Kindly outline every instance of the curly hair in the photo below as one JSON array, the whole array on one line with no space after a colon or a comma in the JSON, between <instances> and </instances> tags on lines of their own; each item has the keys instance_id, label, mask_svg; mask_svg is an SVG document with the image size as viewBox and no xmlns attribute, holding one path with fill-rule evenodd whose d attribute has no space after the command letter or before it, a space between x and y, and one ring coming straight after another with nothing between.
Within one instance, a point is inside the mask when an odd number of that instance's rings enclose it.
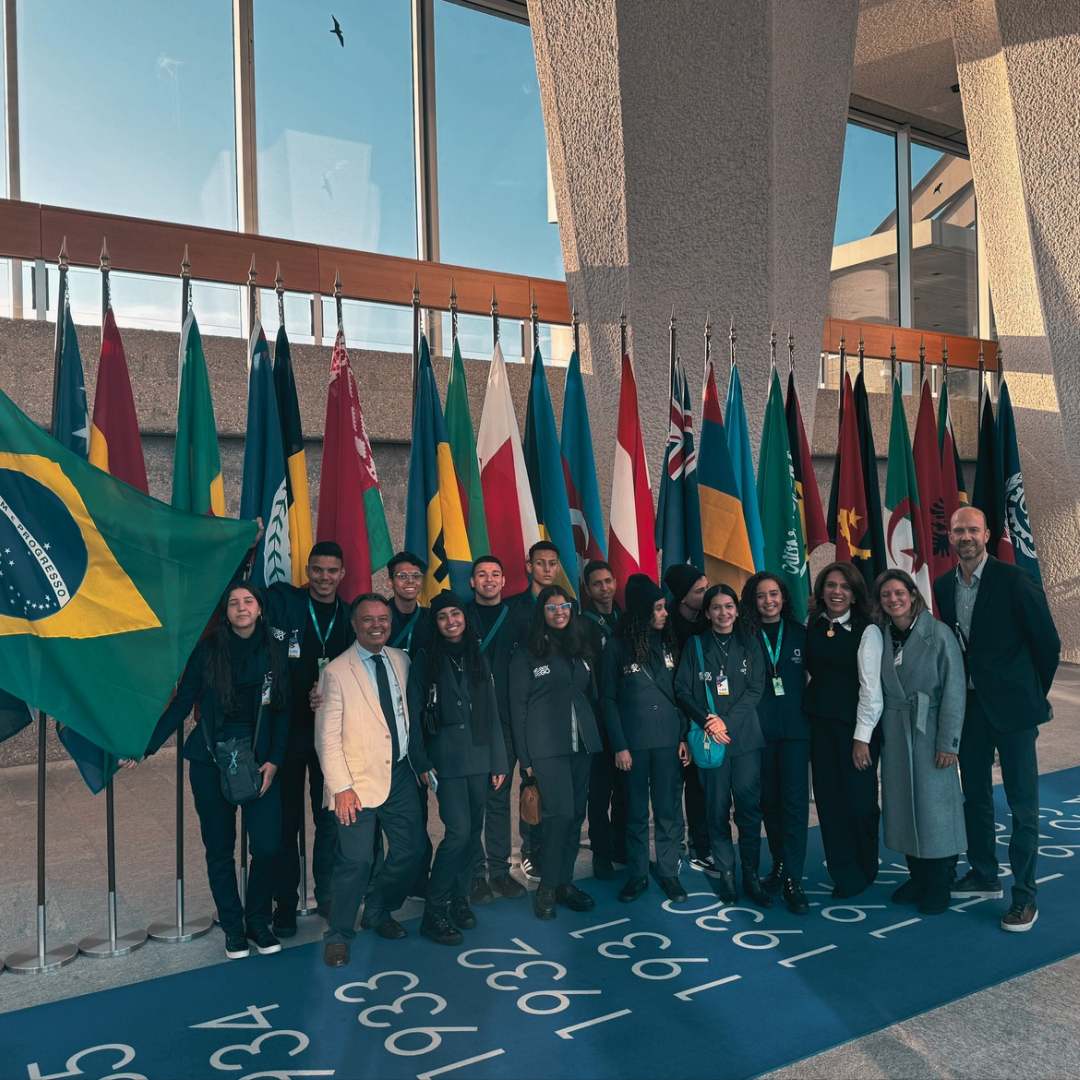
<instances>
[{"instance_id":1,"label":"curly hair","mask_svg":"<svg viewBox=\"0 0 1080 1080\"><path fill-rule=\"evenodd\" d=\"M632 662L643 665L647 663L650 655L653 612L652 608L633 610L623 614L616 627L615 636L622 641ZM662 647L670 654L677 666L679 655L679 645L669 618L661 632Z\"/></svg>"},{"instance_id":2,"label":"curly hair","mask_svg":"<svg viewBox=\"0 0 1080 1080\"><path fill-rule=\"evenodd\" d=\"M799 624L795 617L790 592L784 582L777 574L767 571L755 573L744 585L738 607L740 621L750 635L756 637L761 629L761 621L756 602L756 593L763 581L774 581L780 590L782 601L780 616L781 620Z\"/></svg>"},{"instance_id":3,"label":"curly hair","mask_svg":"<svg viewBox=\"0 0 1080 1080\"><path fill-rule=\"evenodd\" d=\"M573 609L575 605L573 599L561 586L555 584L543 587L536 599L532 622L524 641L525 647L538 659L547 659L551 654L553 649L558 648L569 659L593 660L587 638L580 624L580 618ZM571 605L571 615L565 631L557 644L551 637L544 610L546 604L555 597Z\"/></svg>"},{"instance_id":4,"label":"curly hair","mask_svg":"<svg viewBox=\"0 0 1080 1080\"><path fill-rule=\"evenodd\" d=\"M207 639L204 677L226 712L235 705L234 674L229 652L229 639L233 632L227 616L229 598L240 589L249 592L259 604L260 612L254 632L264 652L268 655L272 682L272 706L279 709L288 704L286 662L280 647L271 634L269 625L265 617L266 595L259 587L245 582L238 582L229 587L219 603L216 628Z\"/></svg>"},{"instance_id":5,"label":"curly hair","mask_svg":"<svg viewBox=\"0 0 1080 1080\"><path fill-rule=\"evenodd\" d=\"M466 615L466 624L462 639L464 664L470 683L481 683L487 681L491 676L490 668L480 649L481 639L470 618ZM439 630L437 624L433 627L432 642L426 655L426 684L429 688L437 682L443 656L448 654L444 644L447 639Z\"/></svg>"}]
</instances>

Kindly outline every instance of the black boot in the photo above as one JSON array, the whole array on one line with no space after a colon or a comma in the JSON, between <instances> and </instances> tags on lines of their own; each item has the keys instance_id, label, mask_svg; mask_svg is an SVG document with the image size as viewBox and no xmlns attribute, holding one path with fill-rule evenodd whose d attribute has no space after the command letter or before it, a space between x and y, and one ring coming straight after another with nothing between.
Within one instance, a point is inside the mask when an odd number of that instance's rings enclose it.
<instances>
[{"instance_id":1,"label":"black boot","mask_svg":"<svg viewBox=\"0 0 1080 1080\"><path fill-rule=\"evenodd\" d=\"M783 899L790 912L801 915L809 914L809 904L800 882L790 878L783 886Z\"/></svg>"},{"instance_id":2,"label":"black boot","mask_svg":"<svg viewBox=\"0 0 1080 1080\"><path fill-rule=\"evenodd\" d=\"M785 869L782 861L774 858L771 870L761 882L762 886L767 892L772 893L780 891L784 884L786 879Z\"/></svg>"},{"instance_id":3,"label":"black boot","mask_svg":"<svg viewBox=\"0 0 1080 1080\"><path fill-rule=\"evenodd\" d=\"M757 873L749 872L744 870L742 881L744 894L750 901L760 908L767 909L773 907L773 900L766 891Z\"/></svg>"},{"instance_id":4,"label":"black boot","mask_svg":"<svg viewBox=\"0 0 1080 1080\"><path fill-rule=\"evenodd\" d=\"M548 920L556 918L556 891L554 887L542 885L538 886L534 897L534 912L537 918L543 920Z\"/></svg>"},{"instance_id":5,"label":"black boot","mask_svg":"<svg viewBox=\"0 0 1080 1080\"><path fill-rule=\"evenodd\" d=\"M445 906L440 909L425 912L423 916L419 930L420 935L426 937L438 944L452 946L462 944L463 938L461 932L452 925L447 914L447 909Z\"/></svg>"},{"instance_id":6,"label":"black boot","mask_svg":"<svg viewBox=\"0 0 1080 1080\"><path fill-rule=\"evenodd\" d=\"M718 877L718 895L723 904L728 905L733 905L738 903L738 895L735 882L735 875L733 871L721 871Z\"/></svg>"},{"instance_id":7,"label":"black boot","mask_svg":"<svg viewBox=\"0 0 1080 1080\"><path fill-rule=\"evenodd\" d=\"M905 856L910 872L909 880L902 884L892 893L891 901L899 905L907 905L918 904L922 899L926 889L925 872L925 860L910 856Z\"/></svg>"},{"instance_id":8,"label":"black boot","mask_svg":"<svg viewBox=\"0 0 1080 1080\"><path fill-rule=\"evenodd\" d=\"M477 926L477 920L471 909L469 899L465 897L456 897L451 899L449 907L449 915L455 925L462 930L471 930Z\"/></svg>"},{"instance_id":9,"label":"black boot","mask_svg":"<svg viewBox=\"0 0 1080 1080\"><path fill-rule=\"evenodd\" d=\"M952 872L951 857L921 860L924 888L918 907L919 913L927 915L935 915L943 913L948 910L951 901L950 880Z\"/></svg>"}]
</instances>

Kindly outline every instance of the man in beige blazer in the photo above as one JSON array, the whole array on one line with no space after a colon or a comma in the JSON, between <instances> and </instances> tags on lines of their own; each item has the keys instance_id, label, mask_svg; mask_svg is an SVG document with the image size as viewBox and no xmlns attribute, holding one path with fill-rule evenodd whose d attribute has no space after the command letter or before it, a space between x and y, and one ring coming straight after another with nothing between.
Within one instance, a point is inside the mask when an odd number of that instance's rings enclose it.
<instances>
[{"instance_id":1,"label":"man in beige blazer","mask_svg":"<svg viewBox=\"0 0 1080 1080\"><path fill-rule=\"evenodd\" d=\"M387 858L374 879L360 926L390 940L406 936L406 930L391 915L404 902L424 850L417 781L408 760L409 720L406 698L409 658L402 650L385 647L392 629L389 602L379 594L367 593L356 598L351 618L357 642L323 669L318 687L322 700L315 717L315 742L324 777L326 806L334 811L337 823L337 847L331 884L331 909L323 960L331 967L347 964L357 916L370 877L376 824L380 826L389 846Z\"/></svg>"}]
</instances>

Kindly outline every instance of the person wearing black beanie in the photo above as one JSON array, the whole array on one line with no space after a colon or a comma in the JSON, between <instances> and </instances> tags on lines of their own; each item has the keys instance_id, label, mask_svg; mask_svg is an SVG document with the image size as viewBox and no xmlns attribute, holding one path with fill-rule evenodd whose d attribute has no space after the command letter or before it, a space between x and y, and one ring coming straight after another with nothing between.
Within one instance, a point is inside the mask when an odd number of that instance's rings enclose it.
<instances>
[{"instance_id":1,"label":"person wearing black beanie","mask_svg":"<svg viewBox=\"0 0 1080 1080\"><path fill-rule=\"evenodd\" d=\"M626 611L604 652L601 665L601 708L618 769L627 777L627 840L628 878L618 897L624 902L633 902L647 890L649 861L649 813L651 800L659 883L671 902L684 902L688 896L678 878L683 826L680 798L682 763L689 759L683 737L684 721L675 700L674 677L680 647L669 625L665 596L647 575L635 574L628 580L625 591Z\"/></svg>"}]
</instances>

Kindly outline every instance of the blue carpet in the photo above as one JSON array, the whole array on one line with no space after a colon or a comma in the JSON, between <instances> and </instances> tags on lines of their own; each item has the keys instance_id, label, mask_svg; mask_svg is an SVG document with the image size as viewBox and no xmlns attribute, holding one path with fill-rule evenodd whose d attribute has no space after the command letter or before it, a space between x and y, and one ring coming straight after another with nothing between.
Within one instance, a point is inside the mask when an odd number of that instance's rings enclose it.
<instances>
[{"instance_id":1,"label":"blue carpet","mask_svg":"<svg viewBox=\"0 0 1080 1080\"><path fill-rule=\"evenodd\" d=\"M562 909L553 923L534 920L528 901L502 902L478 909L479 924L462 949L441 948L418 937L414 921L407 940L387 943L369 933L357 935L350 966L332 971L321 963L321 945L307 945L0 1016L0 1070L6 1076L295 1077L643 1077L754 1076L876 1030L1080 951L1074 892L1080 824L1080 768L1043 776L1040 920L1029 934L1006 934L998 927L1006 901L958 901L942 916L920 918L916 910L888 903L904 861L886 852L880 882L849 903L830 900L817 831L812 829L807 890L814 907L808 917L744 907L721 909L704 876L685 869L682 880L694 894L687 905L665 905L655 884L635 905L616 902L621 880L586 883L598 900L595 912L580 916ZM1000 824L1001 858L1007 859L1008 825ZM998 821L1009 821L999 789Z\"/></svg>"}]
</instances>

